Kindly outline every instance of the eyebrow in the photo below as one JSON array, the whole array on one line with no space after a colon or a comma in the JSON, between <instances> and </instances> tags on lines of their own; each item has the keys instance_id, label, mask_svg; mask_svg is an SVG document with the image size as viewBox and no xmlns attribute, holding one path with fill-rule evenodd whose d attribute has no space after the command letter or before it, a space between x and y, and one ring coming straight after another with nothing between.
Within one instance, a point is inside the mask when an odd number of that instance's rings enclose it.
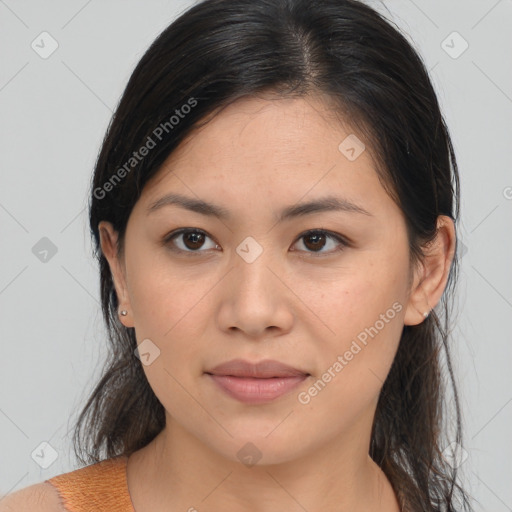
<instances>
[{"instance_id":1,"label":"eyebrow","mask_svg":"<svg viewBox=\"0 0 512 512\"><path fill-rule=\"evenodd\" d=\"M294 218L320 212L338 211L363 214L369 216L374 216L362 207L344 198L333 196L327 196L318 199L303 203L294 204L285 208L279 213L278 222L282 222ZM148 215L166 206L175 205L194 212L207 216L212 216L222 220L229 221L232 217L232 213L223 207L198 199L175 193L170 193L151 203L147 208Z\"/></svg>"}]
</instances>

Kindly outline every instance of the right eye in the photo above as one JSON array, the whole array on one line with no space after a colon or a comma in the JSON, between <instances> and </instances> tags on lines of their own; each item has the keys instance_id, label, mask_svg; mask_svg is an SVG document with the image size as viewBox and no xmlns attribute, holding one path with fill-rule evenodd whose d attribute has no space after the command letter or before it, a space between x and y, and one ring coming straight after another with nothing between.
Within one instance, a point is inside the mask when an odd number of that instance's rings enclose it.
<instances>
[{"instance_id":1,"label":"right eye","mask_svg":"<svg viewBox=\"0 0 512 512\"><path fill-rule=\"evenodd\" d=\"M171 250L176 252L187 253L188 256L197 253L206 252L200 250L204 245L206 239L212 240L213 247L210 247L205 250L207 250L219 248L218 244L205 232L197 228L182 228L172 232L164 237L164 244L168 246Z\"/></svg>"}]
</instances>

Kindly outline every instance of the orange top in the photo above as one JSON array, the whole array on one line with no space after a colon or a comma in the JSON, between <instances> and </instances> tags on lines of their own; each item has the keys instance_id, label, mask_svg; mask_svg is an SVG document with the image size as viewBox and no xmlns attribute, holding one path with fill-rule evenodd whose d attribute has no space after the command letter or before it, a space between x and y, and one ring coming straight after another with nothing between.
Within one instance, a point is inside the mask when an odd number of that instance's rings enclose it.
<instances>
[{"instance_id":1,"label":"orange top","mask_svg":"<svg viewBox=\"0 0 512 512\"><path fill-rule=\"evenodd\" d=\"M58 490L60 498L65 508L70 512L135 512L128 489L126 471L128 456L118 456L66 473L55 476L45 481L50 483Z\"/></svg>"}]
</instances>

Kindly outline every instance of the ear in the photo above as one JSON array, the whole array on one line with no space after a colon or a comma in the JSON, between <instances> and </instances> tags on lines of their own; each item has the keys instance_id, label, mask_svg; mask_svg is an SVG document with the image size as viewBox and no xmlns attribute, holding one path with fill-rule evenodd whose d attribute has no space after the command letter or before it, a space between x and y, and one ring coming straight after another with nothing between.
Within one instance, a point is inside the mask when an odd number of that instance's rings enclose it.
<instances>
[{"instance_id":1,"label":"ear","mask_svg":"<svg viewBox=\"0 0 512 512\"><path fill-rule=\"evenodd\" d=\"M442 215L437 218L437 235L433 241L423 246L424 260L415 270L415 274L404 319L404 325L417 325L425 320L424 313L430 313L440 300L446 286L452 261L454 257L456 240L455 228L452 218Z\"/></svg>"},{"instance_id":2,"label":"ear","mask_svg":"<svg viewBox=\"0 0 512 512\"><path fill-rule=\"evenodd\" d=\"M98 225L102 252L108 262L113 280L115 288L119 306L118 316L122 324L127 327L134 327L132 311L127 291L124 262L119 260L118 251L118 233L113 227L111 223L106 221L101 221ZM119 313L123 310L126 310L128 315L124 316Z\"/></svg>"}]
</instances>

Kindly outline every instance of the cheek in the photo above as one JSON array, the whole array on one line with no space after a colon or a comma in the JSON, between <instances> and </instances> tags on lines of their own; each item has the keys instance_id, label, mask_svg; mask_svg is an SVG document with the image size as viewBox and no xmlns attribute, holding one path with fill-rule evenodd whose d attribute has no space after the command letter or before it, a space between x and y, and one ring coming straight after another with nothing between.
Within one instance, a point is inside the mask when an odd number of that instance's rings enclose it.
<instances>
[{"instance_id":1,"label":"cheek","mask_svg":"<svg viewBox=\"0 0 512 512\"><path fill-rule=\"evenodd\" d=\"M130 303L132 307L137 341L139 343L148 338L159 348L159 356L155 363L145 368L148 379L157 394L160 388L170 394L169 387L176 384L172 376L184 384L202 373L202 359L204 348L205 333L212 317L212 291L219 280L219 276L207 271L201 271L199 267L190 266L185 269L170 265L165 255L152 258L150 263L143 264L145 254L141 253L132 258L130 280Z\"/></svg>"},{"instance_id":2,"label":"cheek","mask_svg":"<svg viewBox=\"0 0 512 512\"><path fill-rule=\"evenodd\" d=\"M134 320L138 333L147 337L153 337L161 339L168 337L185 322L207 293L211 285L206 274L202 274L192 265L185 268L171 264L169 259L165 252L158 248L156 254L150 251L139 248L132 251L130 260L127 265L130 299Z\"/></svg>"},{"instance_id":3,"label":"cheek","mask_svg":"<svg viewBox=\"0 0 512 512\"><path fill-rule=\"evenodd\" d=\"M332 340L339 340L342 344L365 329L374 325L381 315L389 311L386 319L392 319L395 325L397 316L401 318L405 312L405 303L407 287L406 270L404 259L375 252L363 255L354 253L354 257L344 259L344 267L338 270L332 268L326 269L324 273L316 272L310 275L305 274L293 280L293 290L301 300L300 308L303 312L303 317L310 325L315 321L324 334L322 339L334 346ZM336 348L343 348L339 344Z\"/></svg>"},{"instance_id":4,"label":"cheek","mask_svg":"<svg viewBox=\"0 0 512 512\"><path fill-rule=\"evenodd\" d=\"M189 393L197 387L196 379L203 373L202 360L204 349L200 341L205 339L204 320L210 318L211 303L207 291L215 284L206 279L187 279L181 274L171 272L168 267L160 267L154 262L149 272L140 272L132 277L131 302L134 313L136 336L138 344L148 338L157 347L158 355L152 363L143 367L147 379L155 394L164 407L173 417L181 418L184 411L190 411L196 406Z\"/></svg>"},{"instance_id":5,"label":"cheek","mask_svg":"<svg viewBox=\"0 0 512 512\"><path fill-rule=\"evenodd\" d=\"M329 328L321 328L324 335L316 337L316 351L320 358L318 381L308 393L311 397L323 395L317 402L317 406L324 400L336 408L356 411L376 398L387 376L397 350L403 328L407 280L404 273L407 268L407 252L403 258L398 251L395 256L381 253L359 259L357 265L349 266L320 293L316 293L311 307Z\"/></svg>"},{"instance_id":6,"label":"cheek","mask_svg":"<svg viewBox=\"0 0 512 512\"><path fill-rule=\"evenodd\" d=\"M370 293L374 286L367 285L359 288L361 301L350 300L350 293L344 294L336 304L340 311L337 322L330 320L337 334L328 337L324 336L323 341L317 345L316 352L319 356L319 370L312 380L311 384L297 400L302 404L309 403L309 407L322 417L321 422L331 422L331 427L335 430L371 411L377 400L395 356L403 326L403 307L400 301L383 300L383 297L376 297Z\"/></svg>"}]
</instances>

